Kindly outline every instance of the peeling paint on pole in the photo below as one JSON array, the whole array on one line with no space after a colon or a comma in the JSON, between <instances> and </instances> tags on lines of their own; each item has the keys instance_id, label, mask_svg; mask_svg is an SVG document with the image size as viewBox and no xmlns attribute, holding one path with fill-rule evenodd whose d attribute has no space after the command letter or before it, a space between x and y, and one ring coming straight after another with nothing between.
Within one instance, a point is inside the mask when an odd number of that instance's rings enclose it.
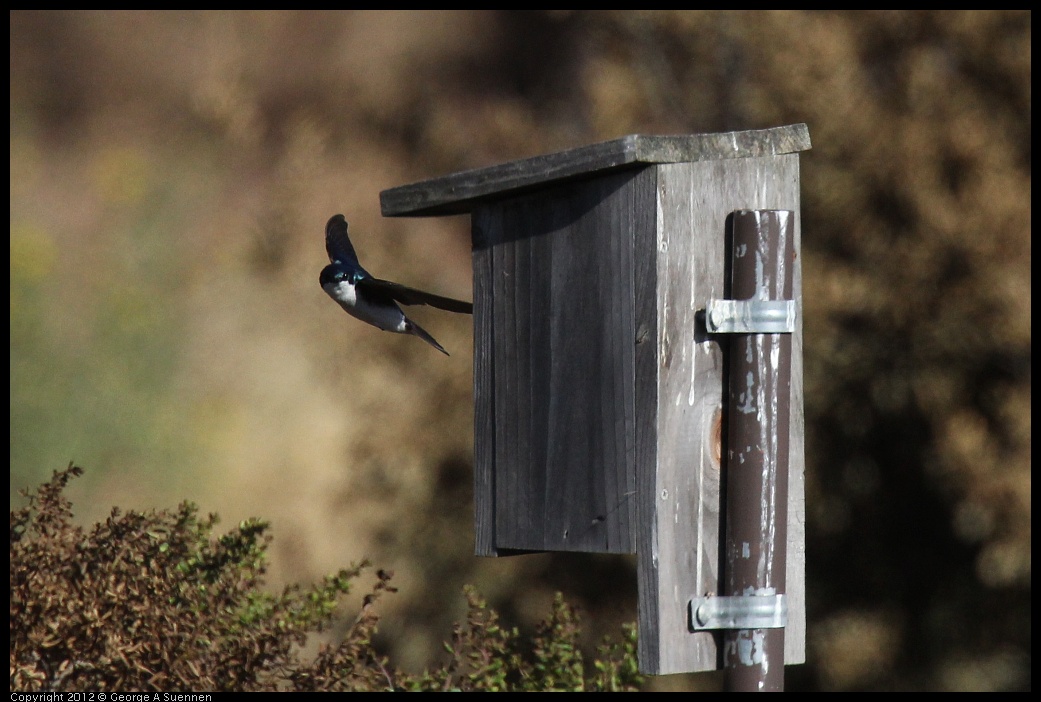
<instances>
[{"instance_id":1,"label":"peeling paint on pole","mask_svg":"<svg viewBox=\"0 0 1041 702\"><path fill-rule=\"evenodd\" d=\"M751 597L785 592L791 363L791 335L786 333L733 334L729 340L730 373L727 477L725 595ZM792 299L793 277L788 265L794 258L794 213L780 210L743 210L731 215L732 257L730 299L774 301ZM783 690L784 628L727 630L724 634L723 654L727 690Z\"/></svg>"}]
</instances>

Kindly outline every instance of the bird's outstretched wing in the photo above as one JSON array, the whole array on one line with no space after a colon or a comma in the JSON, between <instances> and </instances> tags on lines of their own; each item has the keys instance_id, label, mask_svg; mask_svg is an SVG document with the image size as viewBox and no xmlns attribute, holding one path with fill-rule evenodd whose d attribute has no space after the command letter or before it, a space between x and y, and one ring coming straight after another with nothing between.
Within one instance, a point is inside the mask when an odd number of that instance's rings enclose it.
<instances>
[{"instance_id":1,"label":"bird's outstretched wing","mask_svg":"<svg viewBox=\"0 0 1041 702\"><path fill-rule=\"evenodd\" d=\"M377 296L385 296L405 305L427 305L452 312L472 314L473 310L472 303L445 297L422 291L389 281L372 278L360 279L356 284L359 289Z\"/></svg>"},{"instance_id":2,"label":"bird's outstretched wing","mask_svg":"<svg viewBox=\"0 0 1041 702\"><path fill-rule=\"evenodd\" d=\"M343 214L336 214L328 221L326 229L326 247L331 263L347 263L358 264L357 255L348 237L348 225Z\"/></svg>"}]
</instances>

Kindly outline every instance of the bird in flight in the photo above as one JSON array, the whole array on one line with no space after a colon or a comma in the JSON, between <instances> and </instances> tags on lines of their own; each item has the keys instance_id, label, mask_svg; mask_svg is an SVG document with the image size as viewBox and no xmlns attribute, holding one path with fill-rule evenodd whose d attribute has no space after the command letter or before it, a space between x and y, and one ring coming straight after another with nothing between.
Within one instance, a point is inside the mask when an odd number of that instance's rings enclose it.
<instances>
[{"instance_id":1,"label":"bird in flight","mask_svg":"<svg viewBox=\"0 0 1041 702\"><path fill-rule=\"evenodd\" d=\"M348 236L348 224L343 214L336 214L328 222L326 228L326 247L331 263L320 272L321 288L349 314L382 330L417 336L448 356L447 351L428 333L404 314L398 303L406 305L427 305L453 312L472 314L473 304L421 291L396 283L375 278L361 266Z\"/></svg>"}]
</instances>

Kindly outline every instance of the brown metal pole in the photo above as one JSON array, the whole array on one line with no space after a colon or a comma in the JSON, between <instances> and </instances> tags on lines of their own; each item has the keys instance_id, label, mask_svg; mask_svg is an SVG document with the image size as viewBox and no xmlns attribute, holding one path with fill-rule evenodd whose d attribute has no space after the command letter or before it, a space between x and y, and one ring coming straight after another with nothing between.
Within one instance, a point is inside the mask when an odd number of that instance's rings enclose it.
<instances>
[{"instance_id":1,"label":"brown metal pole","mask_svg":"<svg viewBox=\"0 0 1041 702\"><path fill-rule=\"evenodd\" d=\"M729 395L726 505L725 596L761 596L785 593L791 365L791 334L734 334L729 343ZM782 210L741 210L732 215L733 242L730 298L736 300L791 300L793 295L795 213ZM728 691L784 691L784 628L725 630L723 636L725 687Z\"/></svg>"}]
</instances>

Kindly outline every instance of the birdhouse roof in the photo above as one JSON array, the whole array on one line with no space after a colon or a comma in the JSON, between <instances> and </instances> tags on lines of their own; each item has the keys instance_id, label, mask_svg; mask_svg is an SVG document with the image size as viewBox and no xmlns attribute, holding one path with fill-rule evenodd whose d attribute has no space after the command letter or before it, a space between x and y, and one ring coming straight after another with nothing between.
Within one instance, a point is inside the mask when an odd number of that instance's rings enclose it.
<instances>
[{"instance_id":1,"label":"birdhouse roof","mask_svg":"<svg viewBox=\"0 0 1041 702\"><path fill-rule=\"evenodd\" d=\"M565 181L591 177L617 170L647 165L768 156L805 151L812 148L806 124L795 124L771 129L673 136L633 135L564 151L456 173L389 189L381 193L382 215L387 216L436 216L470 213L479 202L510 197Z\"/></svg>"}]
</instances>

